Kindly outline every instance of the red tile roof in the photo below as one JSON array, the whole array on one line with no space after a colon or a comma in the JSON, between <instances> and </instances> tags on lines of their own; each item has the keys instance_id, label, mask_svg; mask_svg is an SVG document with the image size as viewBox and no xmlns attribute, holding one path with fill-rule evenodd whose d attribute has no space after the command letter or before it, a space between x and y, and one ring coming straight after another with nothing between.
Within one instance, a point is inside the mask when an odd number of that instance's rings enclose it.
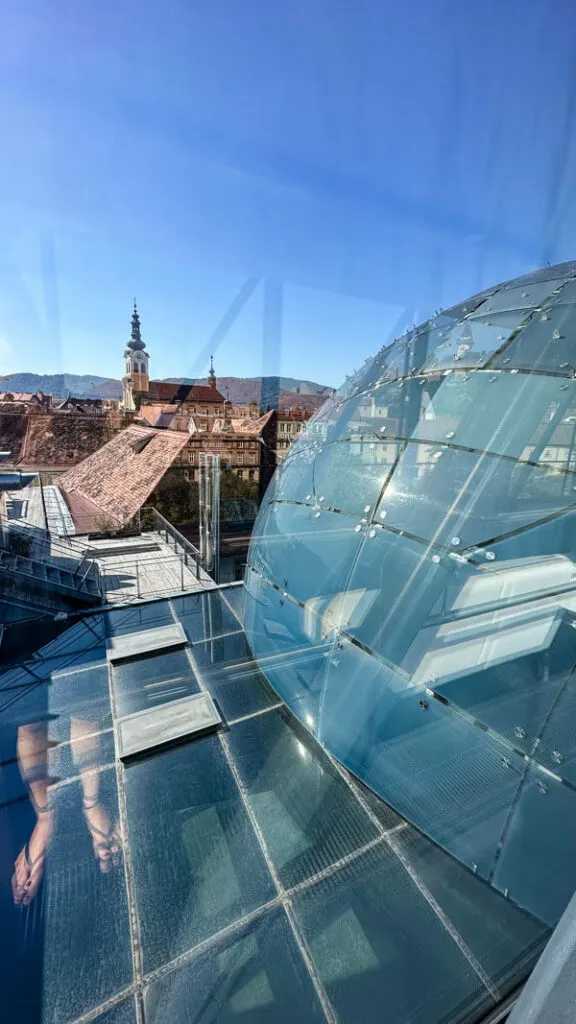
<instances>
[{"instance_id":1,"label":"red tile roof","mask_svg":"<svg viewBox=\"0 0 576 1024\"><path fill-rule=\"evenodd\" d=\"M292 411L302 411L312 413L318 410L326 401L329 396L328 394L320 395L313 395L282 391L279 393L279 418L286 418L285 413Z\"/></svg>"},{"instance_id":2,"label":"red tile roof","mask_svg":"<svg viewBox=\"0 0 576 1024\"><path fill-rule=\"evenodd\" d=\"M78 534L98 532L122 527L123 521L112 516L81 492L74 490L68 492L62 492L70 511L76 530Z\"/></svg>"},{"instance_id":3,"label":"red tile roof","mask_svg":"<svg viewBox=\"0 0 576 1024\"><path fill-rule=\"evenodd\" d=\"M149 381L149 389L145 402L150 403L167 403L194 402L223 403L226 398L216 389L202 385L191 385L157 381Z\"/></svg>"},{"instance_id":4,"label":"red tile roof","mask_svg":"<svg viewBox=\"0 0 576 1024\"><path fill-rule=\"evenodd\" d=\"M74 507L79 510L81 499L86 499L104 515L126 522L136 514L189 440L189 434L180 431L158 430L133 425L125 429L92 455L58 479L58 485L65 494L74 518Z\"/></svg>"},{"instance_id":5,"label":"red tile roof","mask_svg":"<svg viewBox=\"0 0 576 1024\"><path fill-rule=\"evenodd\" d=\"M0 402L22 402L29 403L33 401L38 404L45 403L49 403L51 400L51 396L45 395L41 392L34 393L16 392L6 391L8 392L0 392Z\"/></svg>"},{"instance_id":6,"label":"red tile roof","mask_svg":"<svg viewBox=\"0 0 576 1024\"><path fill-rule=\"evenodd\" d=\"M215 419L212 433L230 437L240 433L242 436L250 435L256 438L260 436L265 427L269 421L276 413L272 410L257 418L240 418L234 417L229 420L219 419ZM227 428L228 424L232 429Z\"/></svg>"},{"instance_id":7,"label":"red tile roof","mask_svg":"<svg viewBox=\"0 0 576 1024\"><path fill-rule=\"evenodd\" d=\"M74 412L30 413L24 405L16 406L0 405L0 450L11 451L10 464L34 467L62 467L74 465L94 452L111 439L117 429L116 423L107 415L97 416L93 414L79 415Z\"/></svg>"},{"instance_id":8,"label":"red tile roof","mask_svg":"<svg viewBox=\"0 0 576 1024\"><path fill-rule=\"evenodd\" d=\"M113 435L115 428L107 416L82 415L62 412L46 415L30 416L23 454L21 460L22 464L38 466L57 466L74 465L94 452L108 441Z\"/></svg>"},{"instance_id":9,"label":"red tile roof","mask_svg":"<svg viewBox=\"0 0 576 1024\"><path fill-rule=\"evenodd\" d=\"M145 420L150 426L166 428L170 425L178 408L176 404L147 404L141 406L139 412L139 418Z\"/></svg>"}]
</instances>

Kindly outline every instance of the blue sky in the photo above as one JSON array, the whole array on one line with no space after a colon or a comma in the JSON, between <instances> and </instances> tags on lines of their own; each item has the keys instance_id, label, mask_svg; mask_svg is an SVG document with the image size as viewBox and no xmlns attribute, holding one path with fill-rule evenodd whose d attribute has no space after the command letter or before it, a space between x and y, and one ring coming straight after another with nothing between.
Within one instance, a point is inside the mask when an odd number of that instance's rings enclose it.
<instances>
[{"instance_id":1,"label":"blue sky","mask_svg":"<svg viewBox=\"0 0 576 1024\"><path fill-rule=\"evenodd\" d=\"M401 5L385 0L213 0L100 0L96 5L69 0L23 0L2 4L0 49L0 371L87 372L120 377L132 298L137 295L154 377L205 373L208 340L249 277L261 280L215 353L219 373L251 376L264 370L335 384L404 325L483 287L543 264L576 257L576 12L571 0L477 0L409 0ZM263 326L264 279L282 296L281 334Z\"/></svg>"}]
</instances>

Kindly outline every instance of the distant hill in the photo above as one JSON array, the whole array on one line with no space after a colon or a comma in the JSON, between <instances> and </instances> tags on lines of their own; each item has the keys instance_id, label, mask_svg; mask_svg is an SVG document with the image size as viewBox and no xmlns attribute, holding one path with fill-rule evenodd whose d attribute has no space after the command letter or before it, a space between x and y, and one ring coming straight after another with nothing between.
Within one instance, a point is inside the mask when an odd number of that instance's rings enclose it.
<instances>
[{"instance_id":1,"label":"distant hill","mask_svg":"<svg viewBox=\"0 0 576 1024\"><path fill-rule=\"evenodd\" d=\"M286 377L268 377L260 378L218 377L218 389L234 404L242 405L255 401L265 404L274 407L278 402L278 396L283 407L288 402L292 406L299 404L305 407L318 405L317 401L306 402L307 396L327 396L332 393L332 388L309 381ZM42 375L30 373L16 373L0 378L0 390L24 392L41 391L64 397L69 393L74 397L107 398L121 398L122 386L119 380L91 375L62 374ZM170 382L191 384L196 383L207 384L207 379L181 378L165 378Z\"/></svg>"},{"instance_id":2,"label":"distant hill","mask_svg":"<svg viewBox=\"0 0 576 1024\"><path fill-rule=\"evenodd\" d=\"M290 404L294 406L302 398L302 406L306 405L305 396L321 396L325 397L331 394L334 389L311 381L285 377L258 377L252 378L222 377L218 376L217 381L218 390L234 404L242 405L254 402L260 403L262 395L263 404L268 404L273 408L277 403L277 397L279 393L282 398L285 393L290 392L292 400ZM203 384L209 383L206 378L199 379L189 378L166 378L170 383Z\"/></svg>"},{"instance_id":3,"label":"distant hill","mask_svg":"<svg viewBox=\"0 0 576 1024\"><path fill-rule=\"evenodd\" d=\"M120 381L95 375L57 374L42 375L24 372L11 374L5 377L0 377L0 390L6 391L29 392L33 393L39 391L64 397L70 393L75 397L101 397L120 398L122 394L122 386Z\"/></svg>"}]
</instances>

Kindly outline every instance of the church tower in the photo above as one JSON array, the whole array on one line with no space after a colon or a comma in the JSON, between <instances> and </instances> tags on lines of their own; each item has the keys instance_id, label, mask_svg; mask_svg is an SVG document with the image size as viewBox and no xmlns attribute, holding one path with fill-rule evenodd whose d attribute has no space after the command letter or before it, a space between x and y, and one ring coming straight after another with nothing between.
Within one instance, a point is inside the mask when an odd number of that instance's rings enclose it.
<instances>
[{"instance_id":1,"label":"church tower","mask_svg":"<svg viewBox=\"0 0 576 1024\"><path fill-rule=\"evenodd\" d=\"M210 369L208 376L208 386L214 390L218 389L217 388L217 381L213 363L213 357L211 354L210 360L211 358Z\"/></svg>"},{"instance_id":2,"label":"church tower","mask_svg":"<svg viewBox=\"0 0 576 1024\"><path fill-rule=\"evenodd\" d=\"M124 353L125 363L125 375L123 379L123 404L126 411L135 411L134 394L138 392L149 392L148 354L145 350L145 344L141 337L140 320L135 299L131 322L131 336Z\"/></svg>"}]
</instances>

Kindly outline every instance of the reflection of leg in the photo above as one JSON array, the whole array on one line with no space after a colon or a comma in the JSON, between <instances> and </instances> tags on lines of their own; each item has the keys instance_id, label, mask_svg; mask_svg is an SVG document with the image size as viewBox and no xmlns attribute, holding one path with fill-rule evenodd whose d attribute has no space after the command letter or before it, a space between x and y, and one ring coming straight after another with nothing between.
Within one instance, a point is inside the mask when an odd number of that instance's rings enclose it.
<instances>
[{"instance_id":1,"label":"reflection of leg","mask_svg":"<svg viewBox=\"0 0 576 1024\"><path fill-rule=\"evenodd\" d=\"M30 838L16 860L14 873L12 879L12 891L15 902L26 905L30 903L38 891L43 874L46 852L52 832L53 818L49 803L47 761L47 730L45 722L21 726L18 730L17 750L19 766L23 780L27 783L37 818L36 824Z\"/></svg>"},{"instance_id":2,"label":"reflection of leg","mask_svg":"<svg viewBox=\"0 0 576 1024\"><path fill-rule=\"evenodd\" d=\"M84 815L92 840L94 852L100 864L101 871L106 874L117 861L120 848L119 834L117 826L111 825L107 810L100 801L99 793L100 787L100 774L95 766L99 745L99 736L96 732L97 724L82 720L72 719L70 733L73 744L74 759L80 770L83 798Z\"/></svg>"}]
</instances>

